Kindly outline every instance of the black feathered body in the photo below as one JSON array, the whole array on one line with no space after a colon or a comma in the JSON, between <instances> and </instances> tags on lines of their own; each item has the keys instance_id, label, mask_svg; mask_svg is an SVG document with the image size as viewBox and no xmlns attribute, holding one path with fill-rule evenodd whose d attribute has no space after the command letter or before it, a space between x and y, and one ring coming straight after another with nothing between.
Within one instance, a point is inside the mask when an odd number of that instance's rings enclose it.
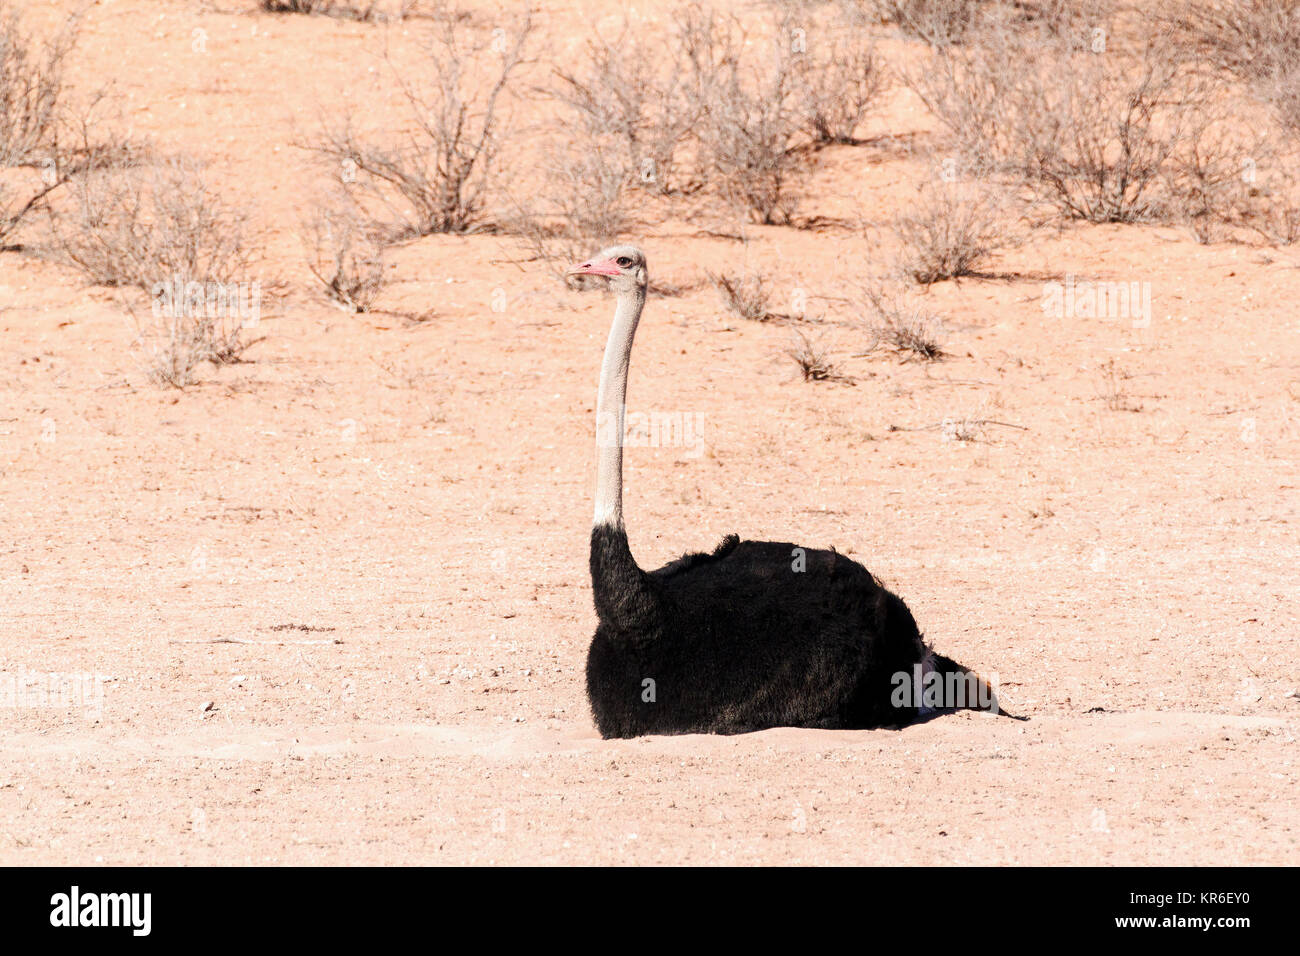
<instances>
[{"instance_id":1,"label":"black feathered body","mask_svg":"<svg viewBox=\"0 0 1300 956\"><path fill-rule=\"evenodd\" d=\"M834 551L803 549L789 543L743 542L730 536L712 553L690 554L653 572L638 569L622 529L599 525L592 532L591 569L599 625L588 654L586 685L597 728L604 737L686 733L738 733L773 727L859 728L902 725L915 717L916 710L891 706L892 676L911 672L927 653L914 619L903 601L880 585L862 565Z\"/></svg>"}]
</instances>

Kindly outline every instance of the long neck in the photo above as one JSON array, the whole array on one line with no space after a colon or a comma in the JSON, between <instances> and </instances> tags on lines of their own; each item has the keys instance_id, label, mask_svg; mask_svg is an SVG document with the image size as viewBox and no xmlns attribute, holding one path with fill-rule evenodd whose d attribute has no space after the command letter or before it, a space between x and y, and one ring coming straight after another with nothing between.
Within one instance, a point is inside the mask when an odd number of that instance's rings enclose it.
<instances>
[{"instance_id":1,"label":"long neck","mask_svg":"<svg viewBox=\"0 0 1300 956\"><path fill-rule=\"evenodd\" d=\"M591 538L590 564L595 608L600 621L621 633L644 632L662 615L662 598L659 588L637 565L630 551L622 515L622 457L627 379L634 334L644 305L645 294L643 289L619 298L603 361L597 403L597 472L594 521Z\"/></svg>"},{"instance_id":2,"label":"long neck","mask_svg":"<svg viewBox=\"0 0 1300 956\"><path fill-rule=\"evenodd\" d=\"M597 464L594 525L623 530L622 489L622 458L628 373L634 336L645 302L644 287L619 296L602 363L597 402Z\"/></svg>"}]
</instances>

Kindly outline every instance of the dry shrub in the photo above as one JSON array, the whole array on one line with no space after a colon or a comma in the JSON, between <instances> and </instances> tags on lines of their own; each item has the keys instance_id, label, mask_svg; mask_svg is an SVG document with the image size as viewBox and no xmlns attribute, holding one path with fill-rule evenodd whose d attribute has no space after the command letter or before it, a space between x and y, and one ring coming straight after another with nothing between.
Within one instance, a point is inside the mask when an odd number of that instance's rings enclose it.
<instances>
[{"instance_id":1,"label":"dry shrub","mask_svg":"<svg viewBox=\"0 0 1300 956\"><path fill-rule=\"evenodd\" d=\"M770 308L771 302L770 290L763 275L759 273L750 273L739 275L729 275L707 272L707 277L717 291L728 310L737 316L752 321L765 321L776 316Z\"/></svg>"},{"instance_id":2,"label":"dry shrub","mask_svg":"<svg viewBox=\"0 0 1300 956\"><path fill-rule=\"evenodd\" d=\"M968 167L983 175L1002 175L1023 183L1031 195L1063 217L1094 222L1175 221L1177 209L1167 188L1195 158L1187 153L1206 117L1215 115L1222 91L1204 72L1196 69L1165 36L1153 38L1135 50L1121 50L1102 33L1090 40L1076 33L1020 35L1004 28L981 33L980 42L938 50L931 65L910 72L908 81L944 125Z\"/></svg>"},{"instance_id":3,"label":"dry shrub","mask_svg":"<svg viewBox=\"0 0 1300 956\"><path fill-rule=\"evenodd\" d=\"M1300 199L1297 195L1295 170L1300 169L1300 157L1292 153L1288 158L1273 163L1263 176L1247 187L1245 198L1238 208L1235 222L1249 230L1269 245L1290 245L1300 242Z\"/></svg>"},{"instance_id":4,"label":"dry shrub","mask_svg":"<svg viewBox=\"0 0 1300 956\"><path fill-rule=\"evenodd\" d=\"M1232 237L1234 229L1246 229L1271 244L1289 244L1300 240L1300 198L1297 194L1300 153L1300 0L1197 0L1164 8L1161 19L1164 28L1184 46L1184 59L1213 71L1210 78L1218 86L1222 79L1243 83L1256 100L1269 105L1283 138L1254 132L1267 126L1244 116L1239 104L1216 104L1202 125L1211 130L1197 129L1188 138L1189 160L1178 163L1185 189L1174 193L1183 208L1192 207L1187 223L1200 242Z\"/></svg>"},{"instance_id":5,"label":"dry shrub","mask_svg":"<svg viewBox=\"0 0 1300 956\"><path fill-rule=\"evenodd\" d=\"M249 274L255 255L248 239L249 212L224 200L206 181L197 161L179 156L151 166L139 161L128 165L90 170L70 182L68 195L49 212L57 249L96 283L107 286L136 286L145 290L178 276L187 282L232 283Z\"/></svg>"},{"instance_id":6,"label":"dry shrub","mask_svg":"<svg viewBox=\"0 0 1300 956\"><path fill-rule=\"evenodd\" d=\"M1198 242L1205 243L1237 239L1245 229L1272 243L1288 244L1300 237L1300 207L1295 196L1294 157L1288 157L1234 113L1225 108L1210 109L1190 126L1186 143L1171 157L1163 173L1171 218L1188 229Z\"/></svg>"},{"instance_id":7,"label":"dry shrub","mask_svg":"<svg viewBox=\"0 0 1300 956\"><path fill-rule=\"evenodd\" d=\"M1243 170L1236 164L1240 151L1235 125L1206 117L1196 124L1184 149L1173 155L1164 174L1174 218L1186 227L1199 242L1208 243L1229 237L1228 227L1244 194Z\"/></svg>"},{"instance_id":8,"label":"dry shrub","mask_svg":"<svg viewBox=\"0 0 1300 956\"><path fill-rule=\"evenodd\" d=\"M320 283L331 300L353 313L370 312L386 282L385 243L350 197L345 192L336 200L316 210L303 225L301 234L308 253L308 269Z\"/></svg>"},{"instance_id":9,"label":"dry shrub","mask_svg":"<svg viewBox=\"0 0 1300 956\"><path fill-rule=\"evenodd\" d=\"M544 182L534 194L526 197L511 196L512 211L500 222L503 230L519 237L534 259L545 262L554 275L563 277L567 266L590 255L592 250L608 246L626 237L634 224L631 216L633 181L624 153L615 145L608 148L587 141L585 149L558 143L546 151ZM599 282L571 276L565 280L573 288L599 287Z\"/></svg>"},{"instance_id":10,"label":"dry shrub","mask_svg":"<svg viewBox=\"0 0 1300 956\"><path fill-rule=\"evenodd\" d=\"M839 381L851 384L851 380L842 374L832 360L830 350L818 340L810 337L801 330L793 329L793 345L784 351L795 363L799 369L804 381L810 382L831 381Z\"/></svg>"},{"instance_id":11,"label":"dry shrub","mask_svg":"<svg viewBox=\"0 0 1300 956\"><path fill-rule=\"evenodd\" d=\"M323 14L328 12L337 5L337 0L261 0L261 9L266 12L281 13Z\"/></svg>"},{"instance_id":12,"label":"dry shrub","mask_svg":"<svg viewBox=\"0 0 1300 956\"><path fill-rule=\"evenodd\" d=\"M1281 126L1292 137L1300 141L1300 0L1234 0L1230 2L1198 0L1168 8L1163 19L1169 29L1185 35L1196 54L1220 70L1250 85L1258 97L1271 105Z\"/></svg>"},{"instance_id":13,"label":"dry shrub","mask_svg":"<svg viewBox=\"0 0 1300 956\"><path fill-rule=\"evenodd\" d=\"M759 36L737 14L694 1L674 12L668 24L668 39L626 18L617 32L604 31L587 45L581 62L571 70L557 70L549 94L563 104L564 158L549 178L562 183L572 178L568 171L579 167L598 188L587 193L605 200L613 218L621 220L631 190L645 189L666 196L688 195L704 188L757 223L789 224L796 205L796 191L808 164L807 147L853 140L855 130L886 87L886 76L869 36L842 23L801 29L789 14L777 15ZM619 230L599 224L594 230L577 225L573 231L611 236ZM588 221L600 218L592 210L579 217ZM558 207L550 197L542 197L544 206Z\"/></svg>"},{"instance_id":14,"label":"dry shrub","mask_svg":"<svg viewBox=\"0 0 1300 956\"><path fill-rule=\"evenodd\" d=\"M325 124L319 138L306 146L324 156L373 201L395 212L399 221L390 229L393 237L472 232L485 226L487 198L494 183L495 166L502 139L502 99L523 62L532 27L531 14L525 14L496 36L472 29L465 18L444 4L437 4L437 29L432 43L430 67L418 77L407 76L390 61L393 75L407 109L407 125L398 144L377 142L358 131L352 112Z\"/></svg>"},{"instance_id":15,"label":"dry shrub","mask_svg":"<svg viewBox=\"0 0 1300 956\"><path fill-rule=\"evenodd\" d=\"M626 17L615 36L605 29L592 35L574 68L554 70L551 85L539 92L561 106L555 123L539 126L533 135L540 140L540 185L526 195L507 194L509 211L500 219L503 230L519 237L533 259L542 261L559 277L569 264L627 236L634 226L633 209L651 197L697 190L701 182L679 163L696 116L690 113L680 69L664 57L663 39ZM601 284L578 277L566 277L567 285L591 289Z\"/></svg>"},{"instance_id":16,"label":"dry shrub","mask_svg":"<svg viewBox=\"0 0 1300 956\"><path fill-rule=\"evenodd\" d=\"M796 60L796 88L804 132L817 145L853 143L858 126L879 101L889 84L889 77L869 34L861 30L825 28L813 31L809 39L807 52Z\"/></svg>"},{"instance_id":17,"label":"dry shrub","mask_svg":"<svg viewBox=\"0 0 1300 956\"><path fill-rule=\"evenodd\" d=\"M796 146L802 118L795 55L786 41L785 21L780 22L775 36L749 45L749 31L735 14L720 13L710 7L692 3L676 16L674 44L684 53L692 112L699 117L697 129L699 162L720 197L763 225L789 223L796 204L794 189L807 163Z\"/></svg>"},{"instance_id":18,"label":"dry shrub","mask_svg":"<svg viewBox=\"0 0 1300 956\"><path fill-rule=\"evenodd\" d=\"M75 41L75 23L71 22L50 40L39 42L24 32L17 14L6 0L0 0L0 163L7 167L44 158L57 138L64 81L64 62Z\"/></svg>"},{"instance_id":19,"label":"dry shrub","mask_svg":"<svg viewBox=\"0 0 1300 956\"><path fill-rule=\"evenodd\" d=\"M74 175L93 165L110 161L113 150L92 140L91 120L104 95L95 94L79 115L67 104L64 79L65 62L76 41L80 16L70 16L50 38L39 40L26 33L14 8L5 0L0 0L0 245L13 234L23 220Z\"/></svg>"},{"instance_id":20,"label":"dry shrub","mask_svg":"<svg viewBox=\"0 0 1300 956\"><path fill-rule=\"evenodd\" d=\"M942 183L923 187L916 202L911 203L893 219L892 228L901 245L896 263L898 271L921 284L930 284L951 278L980 275L995 251L1015 245L1019 241L1004 223L1001 206L989 192L962 188L954 184Z\"/></svg>"},{"instance_id":21,"label":"dry shrub","mask_svg":"<svg viewBox=\"0 0 1300 956\"><path fill-rule=\"evenodd\" d=\"M985 10L989 5L988 0L867 0L866 4L879 22L895 25L906 34L937 47L960 43L982 22Z\"/></svg>"},{"instance_id":22,"label":"dry shrub","mask_svg":"<svg viewBox=\"0 0 1300 956\"><path fill-rule=\"evenodd\" d=\"M261 281L249 281L256 257L248 241L248 212L224 201L205 181L197 162L182 156L156 165L137 164L90 169L69 182L68 192L48 209L56 250L99 285L142 288L153 296L151 320L140 324L138 342L146 355L146 373L157 383L182 388L194 382L197 368L204 362L219 366L241 362L246 349L257 341L246 337L247 306L254 306L253 322L260 314Z\"/></svg>"},{"instance_id":23,"label":"dry shrub","mask_svg":"<svg viewBox=\"0 0 1300 956\"><path fill-rule=\"evenodd\" d=\"M547 92L567 108L566 130L580 149L588 144L603 149L610 167L620 170L634 184L663 194L695 191L701 184L687 169L686 178L679 181L681 153L699 116L699 104L691 102L679 63L665 59L662 39L625 18L619 34L610 41L603 32L588 42L582 63L574 70L555 70L556 85Z\"/></svg>"},{"instance_id":24,"label":"dry shrub","mask_svg":"<svg viewBox=\"0 0 1300 956\"><path fill-rule=\"evenodd\" d=\"M1166 25L1185 31L1196 45L1198 53L1218 68L1244 79L1268 83L1295 70L1300 63L1300 3L1295 0L1196 0L1164 10Z\"/></svg>"},{"instance_id":25,"label":"dry shrub","mask_svg":"<svg viewBox=\"0 0 1300 956\"><path fill-rule=\"evenodd\" d=\"M261 11L272 13L293 13L324 16L361 22L378 22L404 19L422 14L423 0L342 0L260 0Z\"/></svg>"},{"instance_id":26,"label":"dry shrub","mask_svg":"<svg viewBox=\"0 0 1300 956\"><path fill-rule=\"evenodd\" d=\"M1128 383L1132 376L1129 372L1118 366L1114 359L1110 359L1099 366L1098 397L1110 411L1121 411L1138 412L1142 411L1142 406L1134 402L1128 390Z\"/></svg>"},{"instance_id":27,"label":"dry shrub","mask_svg":"<svg viewBox=\"0 0 1300 956\"><path fill-rule=\"evenodd\" d=\"M1106 19L1114 4L1111 0L962 0L842 0L841 5L859 14L865 12L871 21L896 25L904 34L923 41L937 49L965 43L980 43L990 30L1002 29L1035 32L1043 36L1060 37L1091 29Z\"/></svg>"},{"instance_id":28,"label":"dry shrub","mask_svg":"<svg viewBox=\"0 0 1300 956\"><path fill-rule=\"evenodd\" d=\"M1300 142L1300 66L1285 75L1279 77L1273 88L1273 99L1279 122L1293 139Z\"/></svg>"},{"instance_id":29,"label":"dry shrub","mask_svg":"<svg viewBox=\"0 0 1300 956\"><path fill-rule=\"evenodd\" d=\"M903 361L936 362L947 356L941 344L943 329L942 317L902 295L888 293L879 287L869 286L863 289L863 301L859 308L868 316L866 324L871 340L863 355L871 354L883 346L890 349Z\"/></svg>"},{"instance_id":30,"label":"dry shrub","mask_svg":"<svg viewBox=\"0 0 1300 956\"><path fill-rule=\"evenodd\" d=\"M230 321L228 317L176 312L154 316L153 322L139 329L136 346L144 353L144 370L152 383L182 389L196 383L198 370L205 362L217 366L243 363L246 350L261 339L245 337L243 324Z\"/></svg>"},{"instance_id":31,"label":"dry shrub","mask_svg":"<svg viewBox=\"0 0 1300 956\"><path fill-rule=\"evenodd\" d=\"M516 198L506 230L520 235L534 256L556 264L623 237L634 225L633 210L645 204L645 190L662 198L694 193L704 187L755 222L789 223L810 145L852 141L854 131L886 85L885 73L869 39L841 25L800 32L788 16L774 20L770 34L758 39L737 16L702 3L690 3L671 17L669 42L627 19L615 35L605 32L588 43L580 63L571 70L557 70L549 94L563 105L560 133L544 154L545 175L540 190L525 199Z\"/></svg>"}]
</instances>

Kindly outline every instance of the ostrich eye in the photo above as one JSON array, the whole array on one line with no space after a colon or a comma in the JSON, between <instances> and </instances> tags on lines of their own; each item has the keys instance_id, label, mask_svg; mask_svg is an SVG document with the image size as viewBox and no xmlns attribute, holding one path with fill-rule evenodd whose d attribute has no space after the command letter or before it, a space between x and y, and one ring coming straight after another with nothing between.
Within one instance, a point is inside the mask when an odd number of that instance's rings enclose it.
<instances>
[{"instance_id":1,"label":"ostrich eye","mask_svg":"<svg viewBox=\"0 0 1300 956\"><path fill-rule=\"evenodd\" d=\"M616 259L616 264L622 268L627 268L632 265L632 261L629 257L623 256Z\"/></svg>"}]
</instances>

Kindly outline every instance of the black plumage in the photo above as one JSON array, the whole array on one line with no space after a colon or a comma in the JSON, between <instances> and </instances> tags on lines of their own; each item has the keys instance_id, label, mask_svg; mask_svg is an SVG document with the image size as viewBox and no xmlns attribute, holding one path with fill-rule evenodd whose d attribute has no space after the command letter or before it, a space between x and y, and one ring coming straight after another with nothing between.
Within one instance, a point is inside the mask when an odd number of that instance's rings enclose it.
<instances>
[{"instance_id":1,"label":"black plumage","mask_svg":"<svg viewBox=\"0 0 1300 956\"><path fill-rule=\"evenodd\" d=\"M602 365L597 404L597 491L590 564L598 626L587 656L587 692L597 727L604 737L686 733L737 733L773 727L858 728L905 725L940 698L921 697L922 676L951 678L940 706L971 706L998 712L997 702L986 683L948 658L930 653L906 604L877 581L864 566L832 550L805 549L788 543L742 541L730 535L711 553L691 553L655 571L642 571L631 555L622 520L622 449L628 368L633 338L645 302L648 276L644 254L634 246L616 246L571 269L573 274L604 277L619 298Z\"/></svg>"},{"instance_id":2,"label":"black plumage","mask_svg":"<svg viewBox=\"0 0 1300 956\"><path fill-rule=\"evenodd\" d=\"M834 551L806 549L787 543L741 541L728 536L713 553L690 554L648 573L635 565L623 530L597 526L591 533L591 572L599 625L588 654L586 687L598 730L605 737L682 733L737 733L777 726L856 728L902 725L916 718L917 708L893 706L894 674L907 674L927 656L926 647L907 604L882 586L862 565ZM935 661L954 667L945 657Z\"/></svg>"}]
</instances>

